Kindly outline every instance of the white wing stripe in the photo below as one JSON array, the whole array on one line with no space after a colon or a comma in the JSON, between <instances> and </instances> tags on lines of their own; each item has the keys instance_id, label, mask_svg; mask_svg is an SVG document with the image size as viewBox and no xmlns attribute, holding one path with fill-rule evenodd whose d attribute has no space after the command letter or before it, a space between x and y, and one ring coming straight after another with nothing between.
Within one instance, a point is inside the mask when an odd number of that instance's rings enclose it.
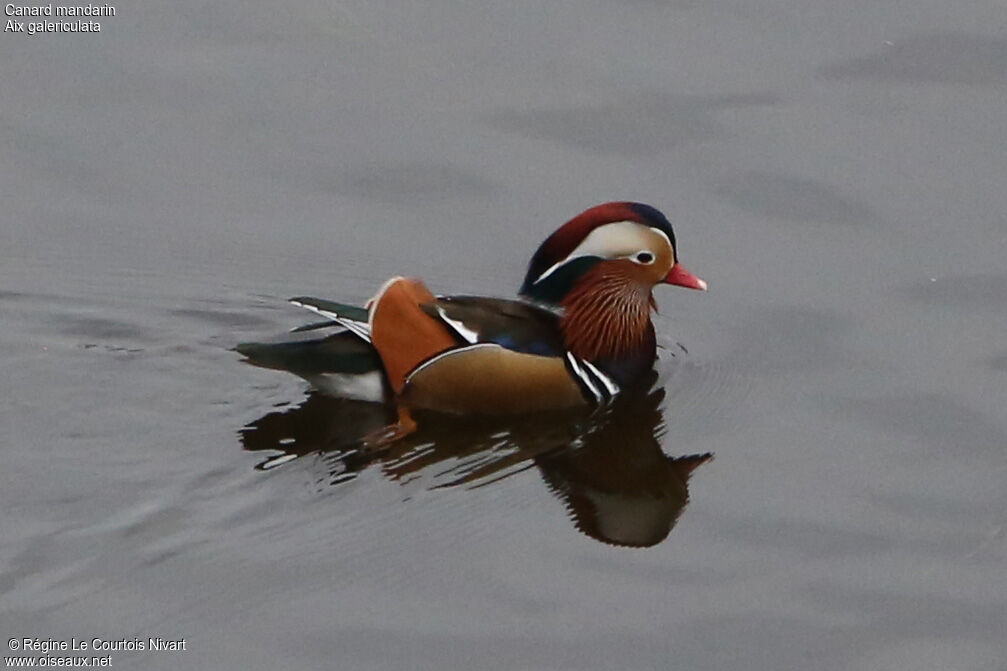
<instances>
[{"instance_id":1,"label":"white wing stripe","mask_svg":"<svg viewBox=\"0 0 1007 671\"><path fill-rule=\"evenodd\" d=\"M442 306L437 306L437 310L441 320L449 326L464 340L471 344L476 344L480 340L477 332L465 326L463 322L449 318Z\"/></svg>"},{"instance_id":2,"label":"white wing stripe","mask_svg":"<svg viewBox=\"0 0 1007 671\"><path fill-rule=\"evenodd\" d=\"M334 312L320 308L316 306L296 301L289 301L294 305L304 308L322 316L332 320L343 326L353 333L367 342L371 342L369 326L362 322L348 319L339 315Z\"/></svg>"},{"instance_id":3,"label":"white wing stripe","mask_svg":"<svg viewBox=\"0 0 1007 671\"><path fill-rule=\"evenodd\" d=\"M583 360L582 363L593 372L599 381L604 385L608 392L609 399L614 398L620 391L618 385L589 361Z\"/></svg>"},{"instance_id":4,"label":"white wing stripe","mask_svg":"<svg viewBox=\"0 0 1007 671\"><path fill-rule=\"evenodd\" d=\"M596 403L603 401L603 396L588 373L583 370L580 365L580 361L571 353L567 352L566 357L572 368L574 373L584 384L588 388L595 398Z\"/></svg>"}]
</instances>

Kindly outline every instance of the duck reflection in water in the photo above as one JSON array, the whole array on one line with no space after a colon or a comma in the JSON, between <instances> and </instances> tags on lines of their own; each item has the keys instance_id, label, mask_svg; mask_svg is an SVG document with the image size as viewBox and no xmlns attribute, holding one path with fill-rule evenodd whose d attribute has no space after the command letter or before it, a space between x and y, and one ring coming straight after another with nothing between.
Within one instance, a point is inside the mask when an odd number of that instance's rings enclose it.
<instances>
[{"instance_id":1,"label":"duck reflection in water","mask_svg":"<svg viewBox=\"0 0 1007 671\"><path fill-rule=\"evenodd\" d=\"M645 547L656 545L667 537L688 501L688 480L694 469L712 458L710 453L668 457L659 446L666 427L660 406L664 396L663 388L621 396L614 405L603 409L557 412L507 419L457 418L431 415L416 434L379 450L362 447L361 438L394 420L395 409L385 405L327 397L313 392L298 406L270 412L239 431L245 450L274 453L256 467L267 471L300 456L318 454L326 465L325 482L336 486L373 466L391 480L406 483L418 477L430 478L433 488L490 486L517 473L536 468L551 491L564 503L577 530L599 541L616 546Z\"/></svg>"}]
</instances>

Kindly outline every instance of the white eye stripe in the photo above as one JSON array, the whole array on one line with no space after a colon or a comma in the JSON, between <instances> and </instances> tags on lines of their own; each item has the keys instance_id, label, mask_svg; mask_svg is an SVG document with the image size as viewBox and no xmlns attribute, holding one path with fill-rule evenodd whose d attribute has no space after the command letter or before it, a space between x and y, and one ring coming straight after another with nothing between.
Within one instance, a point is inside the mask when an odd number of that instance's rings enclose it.
<instances>
[{"instance_id":1,"label":"white eye stripe","mask_svg":"<svg viewBox=\"0 0 1007 671\"><path fill-rule=\"evenodd\" d=\"M592 231L570 254L547 269L535 280L536 284L549 276L559 268L574 259L586 256L598 256L604 258L629 258L637 262L635 256L642 252L650 253L656 258L657 254L642 246L654 243L643 235L643 231L653 232L662 237L673 250L670 240L664 232L657 228L631 221L620 221L603 225ZM617 257L613 257L613 253L623 252Z\"/></svg>"},{"instance_id":2,"label":"white eye stripe","mask_svg":"<svg viewBox=\"0 0 1007 671\"><path fill-rule=\"evenodd\" d=\"M665 232L655 227L651 227L651 230L660 235L664 239L668 246L671 250L672 254L672 260L677 262L677 251L668 236Z\"/></svg>"},{"instance_id":3,"label":"white eye stripe","mask_svg":"<svg viewBox=\"0 0 1007 671\"><path fill-rule=\"evenodd\" d=\"M656 233L662 237L667 243L670 248L674 248L670 240L665 232L659 229L654 227L650 227L652 231Z\"/></svg>"}]
</instances>

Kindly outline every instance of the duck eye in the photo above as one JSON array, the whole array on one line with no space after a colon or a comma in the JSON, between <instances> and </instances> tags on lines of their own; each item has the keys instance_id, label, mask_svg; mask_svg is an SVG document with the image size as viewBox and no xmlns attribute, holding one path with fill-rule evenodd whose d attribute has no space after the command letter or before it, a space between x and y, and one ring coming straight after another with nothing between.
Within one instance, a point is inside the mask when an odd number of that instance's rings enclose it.
<instances>
[{"instance_id":1,"label":"duck eye","mask_svg":"<svg viewBox=\"0 0 1007 671\"><path fill-rule=\"evenodd\" d=\"M648 264L653 263L655 257L652 253L644 251L636 254L636 255L634 260L642 264Z\"/></svg>"}]
</instances>

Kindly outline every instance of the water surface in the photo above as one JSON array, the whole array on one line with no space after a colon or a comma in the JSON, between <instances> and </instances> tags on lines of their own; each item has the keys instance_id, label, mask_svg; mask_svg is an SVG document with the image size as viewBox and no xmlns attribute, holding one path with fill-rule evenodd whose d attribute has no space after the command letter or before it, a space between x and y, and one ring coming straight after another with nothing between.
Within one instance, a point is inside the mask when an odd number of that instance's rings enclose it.
<instances>
[{"instance_id":1,"label":"water surface","mask_svg":"<svg viewBox=\"0 0 1007 671\"><path fill-rule=\"evenodd\" d=\"M0 631L10 637L186 638L186 653L113 654L115 668L572 669L1000 670L1007 664L1004 524L1007 517L1007 227L1004 8L1000 2L902 3L714 2L392 3L153 2L119 9L97 35L3 35L0 41L0 368L6 402L1 405ZM440 424L386 455L360 455L340 438L380 420L382 412L312 397L298 377L246 366L230 348L242 341L276 337L305 320L285 297L306 294L362 302L390 274L420 275L438 292L513 295L533 248L556 226L588 206L615 198L648 201L672 218L685 264L711 284L709 294L661 288L657 325L664 351L660 389L608 424L585 418L481 427Z\"/></svg>"}]
</instances>

